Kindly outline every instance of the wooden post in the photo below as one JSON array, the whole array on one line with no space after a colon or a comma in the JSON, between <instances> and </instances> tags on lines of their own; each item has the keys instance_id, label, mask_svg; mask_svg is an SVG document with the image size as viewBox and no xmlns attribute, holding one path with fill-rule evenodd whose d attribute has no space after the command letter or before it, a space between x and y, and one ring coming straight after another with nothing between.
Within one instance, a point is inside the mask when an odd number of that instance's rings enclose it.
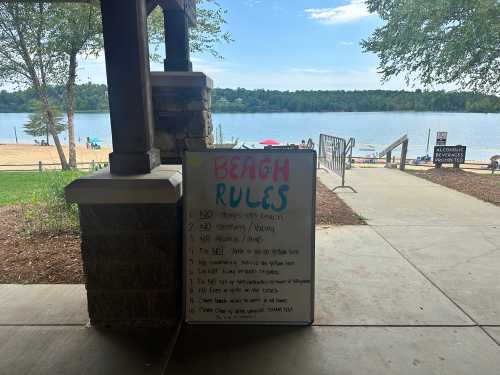
<instances>
[{"instance_id":1,"label":"wooden post","mask_svg":"<svg viewBox=\"0 0 500 375\"><path fill-rule=\"evenodd\" d=\"M42 162L43 161L39 161L38 166L39 173L40 172L42 172L43 171Z\"/></svg>"},{"instance_id":2,"label":"wooden post","mask_svg":"<svg viewBox=\"0 0 500 375\"><path fill-rule=\"evenodd\" d=\"M385 167L387 168L391 168L392 158L392 153L390 150L386 155L386 163Z\"/></svg>"},{"instance_id":3,"label":"wooden post","mask_svg":"<svg viewBox=\"0 0 500 375\"><path fill-rule=\"evenodd\" d=\"M170 10L166 7L163 8L165 24L165 42L166 58L164 62L165 71L192 71L192 64L190 60L189 39L189 27L187 15L183 10Z\"/></svg>"},{"instance_id":4,"label":"wooden post","mask_svg":"<svg viewBox=\"0 0 500 375\"><path fill-rule=\"evenodd\" d=\"M154 122L153 124L148 45L147 38L145 1L101 0L101 7L106 64L111 122L113 145L113 152L110 156L110 169L112 174L132 175L137 174L146 174L160 164L160 158L159 151L153 148Z\"/></svg>"},{"instance_id":5,"label":"wooden post","mask_svg":"<svg viewBox=\"0 0 500 375\"><path fill-rule=\"evenodd\" d=\"M403 142L402 147L401 157L400 164L400 170L403 171L405 170L407 156L408 146L408 140L407 140Z\"/></svg>"}]
</instances>

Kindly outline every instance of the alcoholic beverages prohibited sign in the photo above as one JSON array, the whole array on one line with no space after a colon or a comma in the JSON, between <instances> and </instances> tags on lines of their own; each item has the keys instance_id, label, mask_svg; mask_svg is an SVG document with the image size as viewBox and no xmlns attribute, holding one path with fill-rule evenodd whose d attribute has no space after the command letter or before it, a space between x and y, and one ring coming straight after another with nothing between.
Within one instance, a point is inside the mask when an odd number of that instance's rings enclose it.
<instances>
[{"instance_id":1,"label":"alcoholic beverages prohibited sign","mask_svg":"<svg viewBox=\"0 0 500 375\"><path fill-rule=\"evenodd\" d=\"M435 146L434 151L434 155L433 160L436 165L447 164L461 164L465 163L466 153L466 146L462 146Z\"/></svg>"},{"instance_id":2,"label":"alcoholic beverages prohibited sign","mask_svg":"<svg viewBox=\"0 0 500 375\"><path fill-rule=\"evenodd\" d=\"M186 152L184 164L184 273L185 319L188 323L209 324L312 324L314 311L314 245L316 166L316 153L311 150L208 150L200 152Z\"/></svg>"}]
</instances>

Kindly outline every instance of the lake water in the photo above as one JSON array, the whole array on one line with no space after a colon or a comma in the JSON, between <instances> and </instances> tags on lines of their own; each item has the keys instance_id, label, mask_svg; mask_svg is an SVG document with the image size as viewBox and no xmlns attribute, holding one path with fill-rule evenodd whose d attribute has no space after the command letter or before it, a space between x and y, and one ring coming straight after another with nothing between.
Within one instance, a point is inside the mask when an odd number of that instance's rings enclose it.
<instances>
[{"instance_id":1,"label":"lake water","mask_svg":"<svg viewBox=\"0 0 500 375\"><path fill-rule=\"evenodd\" d=\"M365 155L369 152L358 150L372 144L378 152L405 133L409 135L409 157L415 157L425 154L428 129L432 129L431 138L431 153L437 131L448 131L448 145L467 145L467 160L486 160L494 154L500 154L500 114L438 113L384 112L355 113L315 113L213 114L214 127L221 123L225 140L229 141L233 137L245 142L257 142L263 139L272 138L284 143L297 143L304 139L312 138L317 144L320 133L348 138L353 136L358 144L355 155ZM102 139L105 144L111 144L110 122L108 113L80 113L75 116L76 135L83 139L88 136ZM0 143L15 143L14 126L17 130L20 143L33 143L35 139L23 133L22 129L29 116L23 113L0 113ZM62 139L67 140L64 133Z\"/></svg>"}]
</instances>

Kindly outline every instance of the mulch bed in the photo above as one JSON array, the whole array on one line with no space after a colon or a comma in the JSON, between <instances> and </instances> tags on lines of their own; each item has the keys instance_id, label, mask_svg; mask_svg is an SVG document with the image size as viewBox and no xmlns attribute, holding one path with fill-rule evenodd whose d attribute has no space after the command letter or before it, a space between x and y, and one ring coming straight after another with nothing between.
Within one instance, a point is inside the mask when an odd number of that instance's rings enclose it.
<instances>
[{"instance_id":1,"label":"mulch bed","mask_svg":"<svg viewBox=\"0 0 500 375\"><path fill-rule=\"evenodd\" d=\"M83 283L84 279L80 251L80 240L79 235L70 233L57 235L41 234L27 235L22 206L0 206L0 283L31 284ZM317 205L316 220L318 225L351 225L364 224L363 220L359 217L335 194L318 181L317 188Z\"/></svg>"},{"instance_id":2,"label":"mulch bed","mask_svg":"<svg viewBox=\"0 0 500 375\"><path fill-rule=\"evenodd\" d=\"M487 202L500 206L500 174L495 175L474 173L452 168L442 168L438 169L433 169L418 171L407 171L414 175L444 186L472 196Z\"/></svg>"},{"instance_id":3,"label":"mulch bed","mask_svg":"<svg viewBox=\"0 0 500 375\"><path fill-rule=\"evenodd\" d=\"M80 243L79 236L75 234L65 234L57 235L39 234L30 236L24 232L25 225L21 206L0 206L0 283L34 284L47 283L55 284L60 283L83 283L83 274L80 250Z\"/></svg>"},{"instance_id":4,"label":"mulch bed","mask_svg":"<svg viewBox=\"0 0 500 375\"><path fill-rule=\"evenodd\" d=\"M337 194L333 192L318 180L317 182L316 197L316 225L362 225L366 224L362 218L358 215L342 200L341 200Z\"/></svg>"}]
</instances>

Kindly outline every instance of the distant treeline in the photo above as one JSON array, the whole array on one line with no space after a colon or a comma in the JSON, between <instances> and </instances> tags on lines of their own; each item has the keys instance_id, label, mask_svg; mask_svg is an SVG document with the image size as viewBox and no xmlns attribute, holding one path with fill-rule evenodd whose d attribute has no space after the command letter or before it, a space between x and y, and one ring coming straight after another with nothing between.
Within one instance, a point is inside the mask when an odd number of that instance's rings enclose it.
<instances>
[{"instance_id":1,"label":"distant treeline","mask_svg":"<svg viewBox=\"0 0 500 375\"><path fill-rule=\"evenodd\" d=\"M234 89L215 89L213 93L213 108L215 112L360 112L383 111L428 111L451 112L500 112L500 97L483 95L465 92L426 91L416 90L415 92L401 91L370 90L362 91L281 91Z\"/></svg>"},{"instance_id":2,"label":"distant treeline","mask_svg":"<svg viewBox=\"0 0 500 375\"><path fill-rule=\"evenodd\" d=\"M101 112L109 110L107 95L107 85L102 85L89 83L87 84L77 85L75 92L75 107L77 111L86 111ZM30 88L25 90L13 92L0 91L0 112L32 112L37 96L34 90ZM57 86L55 87L49 87L49 94L54 104L64 111L66 105L65 98L65 86Z\"/></svg>"},{"instance_id":3,"label":"distant treeline","mask_svg":"<svg viewBox=\"0 0 500 375\"><path fill-rule=\"evenodd\" d=\"M425 91L417 90L415 92L403 91L371 90L359 91L285 91L263 90L229 89L213 89L212 107L214 112L248 113L261 112L348 112L389 111L429 111L452 112L481 112L500 113L500 97L463 92ZM108 110L107 90L106 85L101 85L88 83L76 86L76 111L92 111L99 112ZM36 96L32 89L14 92L0 91L0 112L31 112ZM50 88L50 95L55 103L64 111L65 103L64 86Z\"/></svg>"}]
</instances>

